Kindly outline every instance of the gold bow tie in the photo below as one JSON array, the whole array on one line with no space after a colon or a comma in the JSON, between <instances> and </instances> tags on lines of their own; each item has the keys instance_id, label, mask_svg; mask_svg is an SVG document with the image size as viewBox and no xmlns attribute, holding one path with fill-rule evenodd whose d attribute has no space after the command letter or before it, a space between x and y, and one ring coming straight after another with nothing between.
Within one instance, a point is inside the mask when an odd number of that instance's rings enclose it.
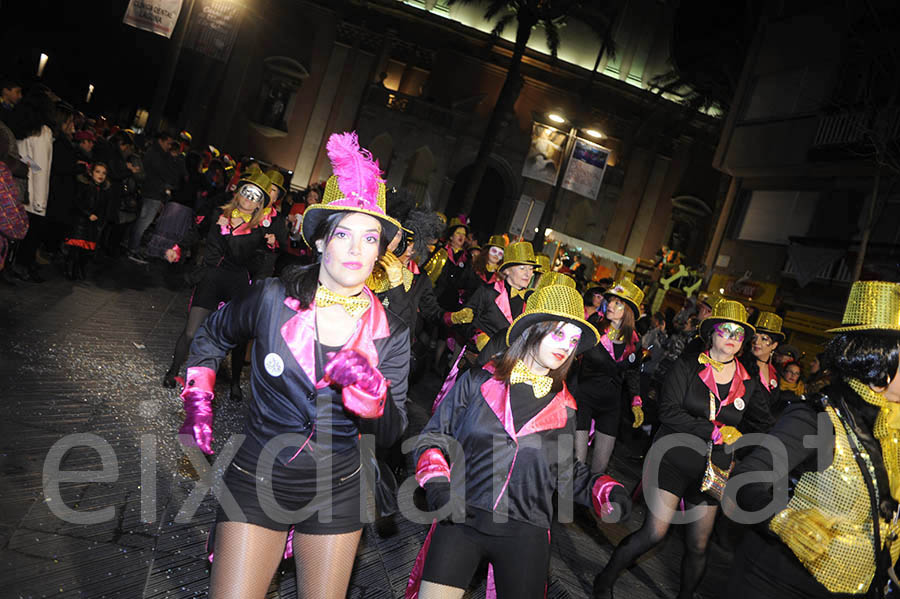
<instances>
[{"instance_id":1,"label":"gold bow tie","mask_svg":"<svg viewBox=\"0 0 900 599\"><path fill-rule=\"evenodd\" d=\"M240 218L244 223L248 223L253 219L253 214L246 213L237 208L234 208L231 213L231 218Z\"/></svg>"},{"instance_id":2,"label":"gold bow tie","mask_svg":"<svg viewBox=\"0 0 900 599\"><path fill-rule=\"evenodd\" d=\"M356 318L360 316L369 308L370 304L368 296L363 294L351 297L343 296L335 293L320 284L317 289L315 297L315 303L317 307L323 308L340 304L351 317Z\"/></svg>"},{"instance_id":3,"label":"gold bow tie","mask_svg":"<svg viewBox=\"0 0 900 599\"><path fill-rule=\"evenodd\" d=\"M535 398L543 397L551 391L553 380L550 376L538 375L534 373L521 361L517 361L510 376L510 384L525 383L531 385Z\"/></svg>"},{"instance_id":4,"label":"gold bow tie","mask_svg":"<svg viewBox=\"0 0 900 599\"><path fill-rule=\"evenodd\" d=\"M526 293L527 289L518 289L510 287L510 297L513 298L519 297L526 300Z\"/></svg>"},{"instance_id":5,"label":"gold bow tie","mask_svg":"<svg viewBox=\"0 0 900 599\"><path fill-rule=\"evenodd\" d=\"M722 370L727 364L731 363L732 360L728 362L720 362L711 358L706 352L699 354L698 359L698 363L703 364L709 364L714 369L718 372Z\"/></svg>"},{"instance_id":6,"label":"gold bow tie","mask_svg":"<svg viewBox=\"0 0 900 599\"><path fill-rule=\"evenodd\" d=\"M613 341L618 341L622 339L622 335L620 331L612 326L610 324L607 328L605 333L608 338Z\"/></svg>"}]
</instances>

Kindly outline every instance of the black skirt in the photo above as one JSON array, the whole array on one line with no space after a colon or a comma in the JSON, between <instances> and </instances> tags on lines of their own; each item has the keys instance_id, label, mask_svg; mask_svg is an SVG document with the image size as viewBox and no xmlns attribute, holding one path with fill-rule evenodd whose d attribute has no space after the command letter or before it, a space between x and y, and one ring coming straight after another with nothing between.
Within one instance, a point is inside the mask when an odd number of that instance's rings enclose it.
<instances>
[{"instance_id":1,"label":"black skirt","mask_svg":"<svg viewBox=\"0 0 900 599\"><path fill-rule=\"evenodd\" d=\"M342 534L362 529L366 506L366 494L362 485L359 447L333 454L326 446L318 446L314 440L305 445L287 464L283 464L271 454L265 455L265 450L249 435L224 474L222 482L233 497L237 508L221 497L216 522L246 522L272 530L287 531L292 525L296 532L306 534ZM260 456L266 457L271 469L268 473L261 466Z\"/></svg>"}]
</instances>

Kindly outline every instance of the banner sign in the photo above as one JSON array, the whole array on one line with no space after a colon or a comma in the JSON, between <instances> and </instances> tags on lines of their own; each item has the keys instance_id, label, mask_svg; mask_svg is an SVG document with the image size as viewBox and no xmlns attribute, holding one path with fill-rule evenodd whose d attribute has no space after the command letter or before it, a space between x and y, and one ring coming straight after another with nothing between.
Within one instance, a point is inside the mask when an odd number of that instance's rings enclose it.
<instances>
[{"instance_id":1,"label":"banner sign","mask_svg":"<svg viewBox=\"0 0 900 599\"><path fill-rule=\"evenodd\" d=\"M544 209L544 202L536 200L529 196L523 194L520 199L510 225L509 230L511 234L529 241L533 239Z\"/></svg>"},{"instance_id":2,"label":"banner sign","mask_svg":"<svg viewBox=\"0 0 900 599\"><path fill-rule=\"evenodd\" d=\"M562 184L563 188L593 200L597 198L605 172L610 150L589 141L580 138L576 138L568 163Z\"/></svg>"},{"instance_id":3,"label":"banner sign","mask_svg":"<svg viewBox=\"0 0 900 599\"><path fill-rule=\"evenodd\" d=\"M196 0L199 4L195 10L188 36L187 47L218 61L227 62L238 32L240 16L240 4L232 0Z\"/></svg>"},{"instance_id":4,"label":"banner sign","mask_svg":"<svg viewBox=\"0 0 900 599\"><path fill-rule=\"evenodd\" d=\"M563 150L567 136L566 132L534 122L530 147L523 166L522 176L544 182L552 186L556 184L562 161Z\"/></svg>"},{"instance_id":5,"label":"banner sign","mask_svg":"<svg viewBox=\"0 0 900 599\"><path fill-rule=\"evenodd\" d=\"M123 21L127 25L169 38L173 33L182 5L182 0L130 0Z\"/></svg>"}]
</instances>

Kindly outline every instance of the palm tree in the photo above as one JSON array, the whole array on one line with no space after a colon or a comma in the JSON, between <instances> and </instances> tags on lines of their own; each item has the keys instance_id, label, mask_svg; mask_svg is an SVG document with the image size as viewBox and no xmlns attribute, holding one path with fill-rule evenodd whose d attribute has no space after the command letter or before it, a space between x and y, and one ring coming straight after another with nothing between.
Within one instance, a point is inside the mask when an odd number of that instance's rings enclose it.
<instances>
[{"instance_id":1,"label":"palm tree","mask_svg":"<svg viewBox=\"0 0 900 599\"><path fill-rule=\"evenodd\" d=\"M507 75L484 133L461 205L462 211L467 213L471 210L504 119L511 113L522 86L521 61L534 26L542 25L545 31L547 45L555 60L560 41L558 25L562 19L591 1L589 0L448 0L448 5L486 3L484 18L489 21L497 19L492 32L493 36L500 36L506 27L515 20L517 28L513 53Z\"/></svg>"}]
</instances>

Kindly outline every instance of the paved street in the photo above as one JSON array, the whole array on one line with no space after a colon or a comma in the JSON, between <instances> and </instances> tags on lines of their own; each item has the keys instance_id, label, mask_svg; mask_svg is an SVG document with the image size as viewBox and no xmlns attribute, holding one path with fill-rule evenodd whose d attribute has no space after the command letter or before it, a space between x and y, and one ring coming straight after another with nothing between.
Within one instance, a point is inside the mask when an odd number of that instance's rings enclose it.
<instances>
[{"instance_id":1,"label":"paved street","mask_svg":"<svg viewBox=\"0 0 900 599\"><path fill-rule=\"evenodd\" d=\"M206 597L208 571L203 548L216 508L208 495L188 524L175 519L194 485L195 476L174 437L183 415L176 391L162 388L160 382L176 338L184 322L189 291L174 284L178 277L164 275L161 265L142 267L124 261L95 271L87 282L74 284L59 277L53 265L44 267L49 281L0 287L0 428L0 578L5 582L1 597ZM549 598L586 597L594 575L606 561L613 545L642 522L644 509L638 507L628 523L597 528L586 522L554 526ZM394 533L379 537L372 525L365 528L348 597L402 597L408 573L425 533L425 527L400 520ZM675 529L665 544L619 580L616 597L673 597L677 588L681 549L680 532ZM60 483L61 506L42 482L44 469L56 462L62 471L104 471L105 481ZM240 427L243 407L222 399L217 402L215 418L216 450ZM428 377L412 389L412 427L422 427L439 382ZM728 555L714 544L704 596L715 597L728 570ZM618 447L613 471L632 489L637 481L639 462L626 458L627 447ZM294 597L294 573L287 563L270 588L269 597ZM105 509L97 523L70 523L58 516L66 508L89 514ZM83 445L86 437L76 438L70 450L58 444L72 440L75 433L94 435L102 453ZM483 580L466 596L483 598ZM101 463L101 454L115 455L108 463ZM227 398L227 383L217 390ZM249 393L245 372L244 393Z\"/></svg>"}]
</instances>

